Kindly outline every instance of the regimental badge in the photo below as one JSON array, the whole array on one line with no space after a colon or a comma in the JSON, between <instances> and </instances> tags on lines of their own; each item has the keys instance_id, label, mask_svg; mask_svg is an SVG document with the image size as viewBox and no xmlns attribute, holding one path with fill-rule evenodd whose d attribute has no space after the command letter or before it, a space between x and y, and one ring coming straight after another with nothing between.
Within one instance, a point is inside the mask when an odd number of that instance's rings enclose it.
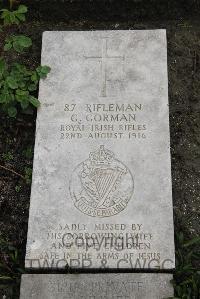
<instances>
[{"instance_id":1,"label":"regimental badge","mask_svg":"<svg viewBox=\"0 0 200 299\"><path fill-rule=\"evenodd\" d=\"M73 171L70 183L70 193L75 205L75 207L85 214L95 217L107 217L115 215L125 209L133 193L134 187L134 183L132 175L129 169L123 163L116 159L112 151L105 149L104 145L101 145L98 151L89 153L89 159L88 159L78 165Z\"/></svg>"}]
</instances>

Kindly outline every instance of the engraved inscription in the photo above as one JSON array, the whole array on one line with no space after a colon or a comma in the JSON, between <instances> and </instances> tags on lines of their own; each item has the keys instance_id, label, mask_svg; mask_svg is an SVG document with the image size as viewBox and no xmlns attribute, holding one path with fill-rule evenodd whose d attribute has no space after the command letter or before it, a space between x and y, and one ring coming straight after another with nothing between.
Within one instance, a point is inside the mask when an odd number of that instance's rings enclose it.
<instances>
[{"instance_id":1,"label":"engraved inscription","mask_svg":"<svg viewBox=\"0 0 200 299\"><path fill-rule=\"evenodd\" d=\"M128 281L116 279L106 279L98 281L88 280L86 279L81 281L76 279L76 281L63 279L56 280L53 278L48 282L48 287L51 293L58 296L64 294L66 299L78 298L86 299L84 298L90 299L88 298L95 299L108 299L112 298L114 299L118 298L123 299L128 298L132 299L132 293L140 294L146 287L143 281L130 279Z\"/></svg>"},{"instance_id":2,"label":"engraved inscription","mask_svg":"<svg viewBox=\"0 0 200 299\"><path fill-rule=\"evenodd\" d=\"M70 103L65 104L64 109L66 121L60 125L60 139L64 140L73 139L89 139L87 140L102 139L135 140L139 139L144 141L149 135L147 123L144 120L144 114L148 108L140 103L112 103L108 102L106 103L86 103L85 105Z\"/></svg>"}]
</instances>

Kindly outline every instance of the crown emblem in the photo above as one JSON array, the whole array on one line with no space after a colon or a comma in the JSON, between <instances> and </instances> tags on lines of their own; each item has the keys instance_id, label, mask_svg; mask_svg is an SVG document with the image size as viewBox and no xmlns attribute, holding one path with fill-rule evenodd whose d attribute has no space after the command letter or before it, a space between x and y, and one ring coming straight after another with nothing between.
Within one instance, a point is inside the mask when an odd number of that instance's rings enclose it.
<instances>
[{"instance_id":1,"label":"crown emblem","mask_svg":"<svg viewBox=\"0 0 200 299\"><path fill-rule=\"evenodd\" d=\"M114 157L114 153L104 148L104 145L101 145L98 151L90 153L90 154L89 158L92 164L99 165L108 165L113 161Z\"/></svg>"}]
</instances>

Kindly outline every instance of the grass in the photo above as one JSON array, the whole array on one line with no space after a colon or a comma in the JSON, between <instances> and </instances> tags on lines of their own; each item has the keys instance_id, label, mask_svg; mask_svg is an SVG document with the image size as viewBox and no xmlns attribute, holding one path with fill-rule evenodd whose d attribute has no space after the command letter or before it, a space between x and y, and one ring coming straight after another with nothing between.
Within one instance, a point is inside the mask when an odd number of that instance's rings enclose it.
<instances>
[{"instance_id":1,"label":"grass","mask_svg":"<svg viewBox=\"0 0 200 299\"><path fill-rule=\"evenodd\" d=\"M185 239L183 232L176 234L176 269L172 283L175 291L175 295L174 299L200 299L200 271L199 267L200 257L200 237L196 237L190 240Z\"/></svg>"},{"instance_id":2,"label":"grass","mask_svg":"<svg viewBox=\"0 0 200 299\"><path fill-rule=\"evenodd\" d=\"M1 238L0 239L0 297L3 298L4 295L6 299L14 299L18 298L18 291L20 283L20 278L22 273L26 273L25 272L22 265L22 256L16 247L15 247L8 242Z\"/></svg>"},{"instance_id":3,"label":"grass","mask_svg":"<svg viewBox=\"0 0 200 299\"><path fill-rule=\"evenodd\" d=\"M9 151L7 153L3 153L2 156L4 161L8 162L14 159L14 158L13 154Z\"/></svg>"}]
</instances>

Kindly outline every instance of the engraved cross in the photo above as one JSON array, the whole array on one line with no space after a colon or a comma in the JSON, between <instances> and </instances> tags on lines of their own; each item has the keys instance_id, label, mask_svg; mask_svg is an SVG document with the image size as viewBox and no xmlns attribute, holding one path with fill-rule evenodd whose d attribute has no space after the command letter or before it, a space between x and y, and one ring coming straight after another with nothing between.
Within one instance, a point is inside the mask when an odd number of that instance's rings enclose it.
<instances>
[{"instance_id":1,"label":"engraved cross","mask_svg":"<svg viewBox=\"0 0 200 299\"><path fill-rule=\"evenodd\" d=\"M110 59L122 59L124 62L124 56L108 56L107 49L107 38L103 38L102 41L102 55L100 56L92 56L86 57L84 58L97 59L101 59L101 96L103 97L107 97L107 82L109 81L107 77L107 60Z\"/></svg>"}]
</instances>

